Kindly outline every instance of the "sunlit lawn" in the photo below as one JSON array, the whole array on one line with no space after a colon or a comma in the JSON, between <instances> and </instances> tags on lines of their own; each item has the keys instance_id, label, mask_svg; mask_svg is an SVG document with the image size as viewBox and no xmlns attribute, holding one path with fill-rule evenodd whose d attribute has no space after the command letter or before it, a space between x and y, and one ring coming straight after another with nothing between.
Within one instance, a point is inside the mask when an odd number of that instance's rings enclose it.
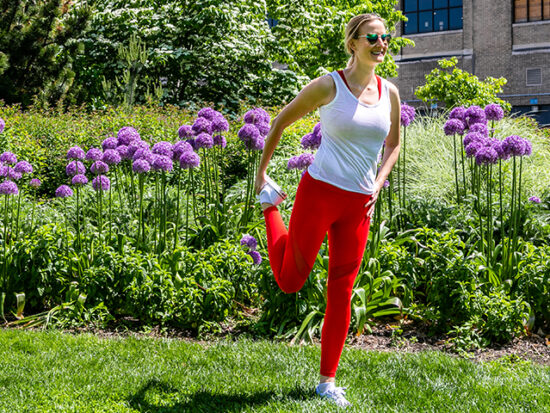
<instances>
[{"instance_id":1,"label":"sunlit lawn","mask_svg":"<svg viewBox=\"0 0 550 413\"><path fill-rule=\"evenodd\" d=\"M29 332L0 329L0 412L127 412L319 412L340 410L316 397L313 390L316 383L320 350L317 346L294 346L266 341L225 341L201 343L170 339L134 338L100 338L93 335L74 335L58 332ZM481 364L435 352L414 354L369 352L356 349L345 349L339 371L339 384L347 387L349 399L354 405L348 411L363 412L550 412L550 368L527 363L496 362Z\"/></svg>"}]
</instances>

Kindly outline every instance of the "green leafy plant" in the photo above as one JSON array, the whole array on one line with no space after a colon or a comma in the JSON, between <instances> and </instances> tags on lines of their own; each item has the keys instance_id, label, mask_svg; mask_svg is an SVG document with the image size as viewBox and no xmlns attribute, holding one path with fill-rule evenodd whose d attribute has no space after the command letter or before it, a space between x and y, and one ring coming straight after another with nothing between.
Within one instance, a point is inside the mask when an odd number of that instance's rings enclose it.
<instances>
[{"instance_id":1,"label":"green leafy plant","mask_svg":"<svg viewBox=\"0 0 550 413\"><path fill-rule=\"evenodd\" d=\"M434 101L439 101L444 103L448 109L462 105L467 106L476 105L483 107L491 103L497 103L507 110L511 108L509 103L500 99L497 95L502 92L502 86L506 84L507 80L502 77L497 79L492 77L488 77L483 81L479 80L478 77L456 67L458 60L455 56L450 59L443 59L438 62L440 68L436 68L426 75L426 84L417 88L414 95L425 102Z\"/></svg>"}]
</instances>

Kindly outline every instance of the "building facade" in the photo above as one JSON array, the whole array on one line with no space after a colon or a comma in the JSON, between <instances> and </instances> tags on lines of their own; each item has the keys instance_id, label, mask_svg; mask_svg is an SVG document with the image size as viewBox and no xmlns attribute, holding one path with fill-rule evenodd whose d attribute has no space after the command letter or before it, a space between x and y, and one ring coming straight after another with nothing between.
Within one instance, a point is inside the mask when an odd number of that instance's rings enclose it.
<instances>
[{"instance_id":1,"label":"building facade","mask_svg":"<svg viewBox=\"0 0 550 413\"><path fill-rule=\"evenodd\" d=\"M437 66L438 60L455 56L458 60L457 67L472 73L482 80L488 77L505 77L508 81L499 97L510 102L514 112L529 113L544 125L550 124L550 0L400 0L400 8L409 20L400 24L396 34L413 40L417 46L403 48L398 56L394 56L399 69L399 77L393 80L399 88L402 100L417 107L422 103L414 95L415 89L425 83L425 75Z\"/></svg>"}]
</instances>

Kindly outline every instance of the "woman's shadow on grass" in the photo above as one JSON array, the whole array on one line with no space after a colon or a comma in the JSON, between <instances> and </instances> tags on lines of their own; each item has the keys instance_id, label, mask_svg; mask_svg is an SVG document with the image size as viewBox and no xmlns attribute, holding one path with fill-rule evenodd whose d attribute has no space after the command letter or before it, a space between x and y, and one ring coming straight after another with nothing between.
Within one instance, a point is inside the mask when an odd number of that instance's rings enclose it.
<instances>
[{"instance_id":1,"label":"woman's shadow on grass","mask_svg":"<svg viewBox=\"0 0 550 413\"><path fill-rule=\"evenodd\" d=\"M139 411L160 413L193 412L240 412L246 407L253 407L281 400L292 401L303 401L316 397L311 389L306 389L298 386L286 393L270 391L261 391L245 394L226 394L204 390L200 390L192 394L183 394L182 389L156 379L151 379L134 394L129 397L128 401L131 407ZM153 403L150 401L162 399L164 403ZM158 404L165 404L159 407Z\"/></svg>"}]
</instances>

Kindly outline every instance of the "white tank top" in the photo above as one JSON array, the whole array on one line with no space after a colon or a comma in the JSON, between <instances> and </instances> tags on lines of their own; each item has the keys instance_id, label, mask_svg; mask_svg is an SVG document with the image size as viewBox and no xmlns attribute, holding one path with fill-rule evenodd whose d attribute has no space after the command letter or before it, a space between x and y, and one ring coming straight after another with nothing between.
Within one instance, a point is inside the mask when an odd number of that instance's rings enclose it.
<instances>
[{"instance_id":1,"label":"white tank top","mask_svg":"<svg viewBox=\"0 0 550 413\"><path fill-rule=\"evenodd\" d=\"M382 79L381 95L379 101L375 104L370 105L360 102L352 93L345 84L338 73L335 71L330 73L336 85L336 95L331 102L319 108L321 125L322 140L314 161L308 168L308 172L313 178L326 182L344 190L367 194L372 194L377 171L377 160L384 141L390 131L391 121L391 106L388 81Z\"/></svg>"}]
</instances>

